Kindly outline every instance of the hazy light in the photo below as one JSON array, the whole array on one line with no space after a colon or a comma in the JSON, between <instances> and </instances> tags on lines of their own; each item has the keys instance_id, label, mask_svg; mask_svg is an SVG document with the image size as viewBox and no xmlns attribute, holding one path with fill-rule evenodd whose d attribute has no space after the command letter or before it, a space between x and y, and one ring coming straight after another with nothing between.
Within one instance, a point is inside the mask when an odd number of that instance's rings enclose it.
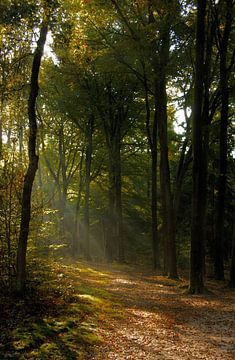
<instances>
[{"instance_id":1,"label":"hazy light","mask_svg":"<svg viewBox=\"0 0 235 360\"><path fill-rule=\"evenodd\" d=\"M52 49L53 40L51 31L50 30L47 34L46 42L44 48L44 56L49 57L47 58L53 59L51 60L55 63L53 64L58 64L58 59Z\"/></svg>"},{"instance_id":2,"label":"hazy light","mask_svg":"<svg viewBox=\"0 0 235 360\"><path fill-rule=\"evenodd\" d=\"M7 143L8 139L7 135L6 134L2 134L2 141L5 145Z\"/></svg>"},{"instance_id":3,"label":"hazy light","mask_svg":"<svg viewBox=\"0 0 235 360\"><path fill-rule=\"evenodd\" d=\"M185 131L184 126L186 122L185 117L185 115L183 109L179 109L181 110L177 110L175 114L174 129L177 134L184 134Z\"/></svg>"}]
</instances>

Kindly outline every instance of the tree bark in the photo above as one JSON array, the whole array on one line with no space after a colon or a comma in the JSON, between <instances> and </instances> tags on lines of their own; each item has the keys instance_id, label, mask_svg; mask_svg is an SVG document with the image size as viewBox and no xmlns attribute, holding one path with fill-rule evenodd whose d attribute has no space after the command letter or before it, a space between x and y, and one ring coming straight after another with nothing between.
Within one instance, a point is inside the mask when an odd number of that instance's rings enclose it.
<instances>
[{"instance_id":1,"label":"tree bark","mask_svg":"<svg viewBox=\"0 0 235 360\"><path fill-rule=\"evenodd\" d=\"M229 89L228 80L227 57L229 38L232 26L232 15L233 1L226 1L227 6L226 13L226 20L223 34L220 44L219 42L220 65L220 81L221 101L219 147L219 168L218 191L216 211L215 233L214 268L215 278L222 281L224 278L224 248L223 250L224 238L225 203L227 175L227 147L228 149L227 140L228 119L229 111ZM220 32L220 28L216 30Z\"/></svg>"},{"instance_id":2,"label":"tree bark","mask_svg":"<svg viewBox=\"0 0 235 360\"><path fill-rule=\"evenodd\" d=\"M105 247L105 255L107 260L112 262L115 256L115 235L116 231L115 226L115 162L113 153L112 148L109 148L109 180L108 201L109 201L108 208L106 233L105 240L106 240Z\"/></svg>"},{"instance_id":3,"label":"tree bark","mask_svg":"<svg viewBox=\"0 0 235 360\"><path fill-rule=\"evenodd\" d=\"M157 166L157 146L155 138L158 130L158 135L160 147L160 177L161 199L163 223L162 227L164 239L164 269L168 274L169 277L178 278L177 271L175 237L175 227L173 203L171 188L170 174L168 154L168 136L167 131L168 127L167 120L167 104L166 81L166 71L169 60L170 38L171 15L169 13L165 13L163 21L164 25L159 28L159 36L158 45L154 42L152 42L152 64L154 71L154 91L155 109L153 133L152 144L154 145L152 149L152 179L156 184L156 180L153 167ZM156 4L152 1L148 1L148 15L149 23L155 23L154 8L157 8ZM156 214L157 209L156 189L154 184L153 190L155 199L152 199L152 216L156 222L157 221Z\"/></svg>"},{"instance_id":4,"label":"tree bark","mask_svg":"<svg viewBox=\"0 0 235 360\"><path fill-rule=\"evenodd\" d=\"M153 259L153 265L155 270L161 268L160 264L159 243L159 239L157 225L158 227L157 206L157 135L154 130L153 133L153 147L151 151L152 162L151 167L151 206L152 228L152 237ZM157 128L156 131L157 133Z\"/></svg>"},{"instance_id":5,"label":"tree bark","mask_svg":"<svg viewBox=\"0 0 235 360\"><path fill-rule=\"evenodd\" d=\"M24 178L23 192L22 197L21 219L19 239L17 253L17 291L19 294L23 294L25 289L26 271L26 257L28 237L31 212L31 197L33 184L38 165L38 156L36 152L37 123L36 118L36 101L39 89L38 80L40 68L41 60L48 30L48 22L41 24L40 34L34 54L31 76L30 92L28 102L29 135L28 146L28 150L29 162L27 171Z\"/></svg>"},{"instance_id":6,"label":"tree bark","mask_svg":"<svg viewBox=\"0 0 235 360\"><path fill-rule=\"evenodd\" d=\"M118 254L118 260L124 263L125 259L123 232L123 226L122 203L122 192L121 169L121 129L120 124L118 118L114 119L116 124L113 129L114 131L111 136L111 140L109 143L110 148L109 149L109 203L108 226L108 231L109 231L107 239L107 257L111 262L115 256L116 249Z\"/></svg>"},{"instance_id":7,"label":"tree bark","mask_svg":"<svg viewBox=\"0 0 235 360\"><path fill-rule=\"evenodd\" d=\"M152 239L153 265L154 269L160 269L159 241L158 230L157 203L157 154L158 156L157 149L157 112L155 107L152 131L151 130L150 123L151 113L150 109L148 92L147 79L144 70L144 84L145 96L146 118L146 127L147 135L151 156L151 219Z\"/></svg>"},{"instance_id":8,"label":"tree bark","mask_svg":"<svg viewBox=\"0 0 235 360\"><path fill-rule=\"evenodd\" d=\"M175 227L173 203L173 199L171 190L170 171L169 167L168 150L167 120L167 104L166 81L166 67L168 63L169 55L169 28L168 25L161 35L161 46L159 52L159 64L156 64L155 71L155 92L156 114L158 122L158 132L160 147L160 173L161 195L162 202L163 224L163 228L165 231L165 237L167 254L165 257L167 261L166 267L169 277L174 278L178 278L177 271L175 235Z\"/></svg>"},{"instance_id":9,"label":"tree bark","mask_svg":"<svg viewBox=\"0 0 235 360\"><path fill-rule=\"evenodd\" d=\"M112 85L111 82L107 85L107 95L108 115L104 120L104 127L107 145L109 153L109 213L107 216L107 236L105 236L106 241L105 248L105 253L107 260L112 261L117 253L118 260L121 262L125 262L125 254L123 234L123 222L122 199L122 185L121 162L122 125L127 113L124 109L124 104L117 105L119 100L112 92Z\"/></svg>"},{"instance_id":10,"label":"tree bark","mask_svg":"<svg viewBox=\"0 0 235 360\"><path fill-rule=\"evenodd\" d=\"M78 190L76 206L74 224L74 231L72 245L72 249L71 247L72 253L72 255L75 259L78 255L80 249L81 250L81 241L79 241L80 236L81 236L80 232L81 228L80 219L81 196L83 188L83 167L84 153L84 149L82 149L82 152L79 167L79 186ZM80 248L79 247L80 244Z\"/></svg>"},{"instance_id":11,"label":"tree bark","mask_svg":"<svg viewBox=\"0 0 235 360\"><path fill-rule=\"evenodd\" d=\"M3 98L3 94L1 94L1 98L0 111L0 160L2 160L3 156L2 152L3 148L3 102L4 102Z\"/></svg>"},{"instance_id":12,"label":"tree bark","mask_svg":"<svg viewBox=\"0 0 235 360\"><path fill-rule=\"evenodd\" d=\"M167 263L165 267L167 270L168 276L172 278L177 278L176 250L175 243L175 224L174 217L173 200L171 191L170 176L169 164L168 157L168 151L167 128L166 108L162 108L158 110L159 135L160 149L160 173L161 195L162 203L163 225L164 233L166 244L166 249L167 253L165 259L167 259ZM157 97L162 99L165 97ZM158 104L158 108L162 105Z\"/></svg>"},{"instance_id":13,"label":"tree bark","mask_svg":"<svg viewBox=\"0 0 235 360\"><path fill-rule=\"evenodd\" d=\"M183 144L179 162L178 166L176 179L175 184L173 202L174 210L174 214L176 226L177 226L177 220L179 211L180 203L181 196L183 183L185 176L186 173L192 160L192 147L190 146L187 152L186 149L188 145L188 136L186 133L186 137Z\"/></svg>"},{"instance_id":14,"label":"tree bark","mask_svg":"<svg viewBox=\"0 0 235 360\"><path fill-rule=\"evenodd\" d=\"M192 133L193 171L192 208L191 233L191 258L190 285L189 289L190 293L200 293L204 290L203 267L204 243L204 221L203 217L204 209L204 199L202 199L203 185L203 143L202 145L203 136L202 132L203 126L203 117L202 113L203 103L203 94L204 64L205 23L206 7L207 0L198 0L197 5L197 16L196 39L196 53L195 76L194 99Z\"/></svg>"},{"instance_id":15,"label":"tree bark","mask_svg":"<svg viewBox=\"0 0 235 360\"><path fill-rule=\"evenodd\" d=\"M59 130L58 148L60 164L59 168L61 169L62 181L62 190L60 185L59 176L58 177L59 198L60 204L60 214L61 218L60 225L60 232L61 240L64 238L66 230L66 216L67 200L68 182L66 172L66 167L67 169L65 157L64 138L64 127L62 119L61 122Z\"/></svg>"},{"instance_id":16,"label":"tree bark","mask_svg":"<svg viewBox=\"0 0 235 360\"><path fill-rule=\"evenodd\" d=\"M230 275L229 286L233 288L235 288L235 226L233 223L232 243L232 249L231 258Z\"/></svg>"},{"instance_id":17,"label":"tree bark","mask_svg":"<svg viewBox=\"0 0 235 360\"><path fill-rule=\"evenodd\" d=\"M85 166L85 196L84 217L84 248L85 256L87 260L90 260L90 205L90 193L91 173L92 151L92 141L94 122L94 116L90 115L88 119L88 122L86 132L86 145Z\"/></svg>"},{"instance_id":18,"label":"tree bark","mask_svg":"<svg viewBox=\"0 0 235 360\"><path fill-rule=\"evenodd\" d=\"M121 264L125 261L124 240L123 235L123 222L122 199L122 182L121 159L121 127L123 116L122 106L118 110L117 120L116 118L117 124L115 138L115 175L115 210L117 229L118 254L118 259Z\"/></svg>"}]
</instances>

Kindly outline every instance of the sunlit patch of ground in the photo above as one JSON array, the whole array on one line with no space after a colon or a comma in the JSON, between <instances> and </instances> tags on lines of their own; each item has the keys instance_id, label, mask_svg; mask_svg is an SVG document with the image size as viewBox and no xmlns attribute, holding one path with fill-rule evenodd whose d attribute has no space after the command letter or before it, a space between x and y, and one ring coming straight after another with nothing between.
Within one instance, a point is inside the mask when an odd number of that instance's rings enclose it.
<instances>
[{"instance_id":1,"label":"sunlit patch of ground","mask_svg":"<svg viewBox=\"0 0 235 360\"><path fill-rule=\"evenodd\" d=\"M49 359L83 359L104 360L108 359L159 360L195 360L199 359L216 360L231 360L235 358L234 340L235 336L235 294L224 288L223 284L212 282L213 292L208 295L190 296L181 290L187 282L168 279L157 274L137 271L135 268L82 262L75 262L63 259L59 262L51 262L49 272L39 286L37 294L31 294L26 302L19 301L3 304L0 324L0 359ZM40 279L41 275L35 273L35 278Z\"/></svg>"},{"instance_id":2,"label":"sunlit patch of ground","mask_svg":"<svg viewBox=\"0 0 235 360\"><path fill-rule=\"evenodd\" d=\"M108 323L103 323L98 330L104 340L103 344L97 348L97 352L93 359L151 359L155 360L166 359L178 360L199 359L215 360L219 359L232 360L235 356L235 346L234 342L235 334L235 320L234 316L235 306L235 300L234 293L226 291L222 288L216 287L217 291L216 295L209 295L191 296L180 291L179 286L186 285L185 281L180 282L163 277L152 275L148 276L133 272L129 273L120 271L114 274L103 286L113 295L113 299L120 303L124 311L124 316L116 320L112 320Z\"/></svg>"},{"instance_id":3,"label":"sunlit patch of ground","mask_svg":"<svg viewBox=\"0 0 235 360\"><path fill-rule=\"evenodd\" d=\"M55 360L70 359L85 359L92 356L94 346L101 343L102 339L97 333L98 324L111 307L108 300L105 299L105 290L96 291L80 280L81 269L76 266L52 262L45 273L44 263L39 272L35 271L34 280L42 281L37 287L36 292L30 290L24 301L16 298L11 294L0 297L0 359L15 359L19 360L28 359L51 359Z\"/></svg>"}]
</instances>

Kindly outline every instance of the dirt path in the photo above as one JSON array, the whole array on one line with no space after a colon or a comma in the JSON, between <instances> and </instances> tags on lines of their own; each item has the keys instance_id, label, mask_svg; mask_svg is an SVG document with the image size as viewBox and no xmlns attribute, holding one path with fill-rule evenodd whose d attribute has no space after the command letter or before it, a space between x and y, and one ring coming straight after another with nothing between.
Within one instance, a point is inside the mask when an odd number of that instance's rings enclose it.
<instances>
[{"instance_id":1,"label":"dirt path","mask_svg":"<svg viewBox=\"0 0 235 360\"><path fill-rule=\"evenodd\" d=\"M235 360L235 293L224 287L226 283L211 282L207 285L212 294L200 296L188 296L182 290L183 282L170 280L150 272L141 272L140 268L119 267L71 261L69 258L56 261L41 263L39 269L35 268L34 279L41 279L36 288L28 290L28 295L24 300L16 298L10 294L0 296L0 360L108 360L123 359L141 360L195 360L199 359L218 360Z\"/></svg>"},{"instance_id":2,"label":"dirt path","mask_svg":"<svg viewBox=\"0 0 235 360\"><path fill-rule=\"evenodd\" d=\"M200 296L190 296L182 293L177 286L177 282L168 280L162 277L151 274L132 273L99 267L92 267L87 271L80 271L80 281L89 286L104 292L100 295L112 304L112 315L104 315L100 317L98 324L98 334L103 339L103 343L95 347L95 354L90 358L95 360L118 359L174 360L199 359L218 360L216 359L230 360L235 359L235 294L222 287L211 283L213 294Z\"/></svg>"}]
</instances>

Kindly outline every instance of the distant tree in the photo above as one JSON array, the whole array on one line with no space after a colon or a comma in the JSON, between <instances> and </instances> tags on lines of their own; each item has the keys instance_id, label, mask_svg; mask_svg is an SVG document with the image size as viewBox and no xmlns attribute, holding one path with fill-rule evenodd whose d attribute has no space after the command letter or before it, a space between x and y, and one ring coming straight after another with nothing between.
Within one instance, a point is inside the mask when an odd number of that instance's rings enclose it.
<instances>
[{"instance_id":1,"label":"distant tree","mask_svg":"<svg viewBox=\"0 0 235 360\"><path fill-rule=\"evenodd\" d=\"M94 114L90 113L92 114L88 114L86 127L85 132L86 143L85 158L85 194L84 217L84 250L86 259L90 260L91 257L90 252L90 196L91 174L92 155L93 149L93 139L94 123L95 119Z\"/></svg>"},{"instance_id":2,"label":"distant tree","mask_svg":"<svg viewBox=\"0 0 235 360\"><path fill-rule=\"evenodd\" d=\"M121 156L124 138L124 137L130 128L129 127L132 122L130 114L130 110L134 101L134 93L127 91L134 86L121 76L122 81L108 79L102 83L103 87L97 98L101 101L97 104L97 108L100 114L104 130L106 145L108 152L109 192L109 212L106 233L107 231L106 242L106 255L109 260L113 260L116 256L117 251L117 257L120 262L124 262L125 258L125 249L123 235L123 215L122 192L122 160ZM103 98L103 102L100 96L100 94Z\"/></svg>"},{"instance_id":3,"label":"distant tree","mask_svg":"<svg viewBox=\"0 0 235 360\"><path fill-rule=\"evenodd\" d=\"M170 34L173 24L173 13L178 16L179 7L177 1L171 2L171 6L164 1L157 4L153 1L149 1L143 2L140 7L138 4L121 6L116 0L111 0L117 12L119 18L132 41L132 47L137 49L138 62L143 66L142 72L133 65L123 61L133 72L142 83L145 92L147 133L152 161L152 198L151 202L152 222L152 235L154 267L159 267L159 256L158 252L159 242L157 231L157 170L157 135L158 135L160 147L160 177L161 199L164 238L165 244L165 269L170 277L177 277L176 251L175 244L175 228L174 215L168 152L168 138L167 91L166 91L171 39ZM149 95L149 86L154 100L154 114L151 128L150 124L150 111L148 95ZM137 18L142 18L140 23L131 20L134 12ZM148 68L148 73L144 70Z\"/></svg>"}]
</instances>

